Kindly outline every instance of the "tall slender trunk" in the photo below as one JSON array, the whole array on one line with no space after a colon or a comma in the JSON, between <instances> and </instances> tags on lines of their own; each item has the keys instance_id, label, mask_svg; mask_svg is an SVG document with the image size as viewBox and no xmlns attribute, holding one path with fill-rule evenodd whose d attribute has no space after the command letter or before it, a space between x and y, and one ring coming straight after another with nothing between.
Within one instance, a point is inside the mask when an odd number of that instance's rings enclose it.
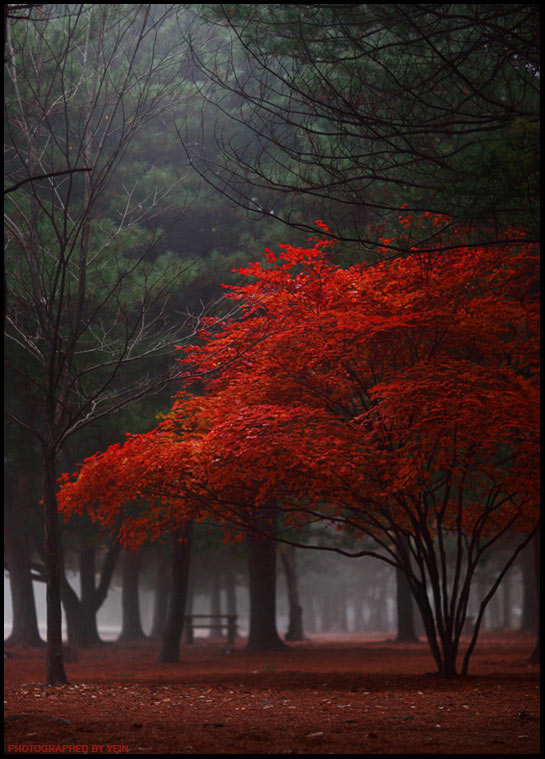
<instances>
[{"instance_id":1,"label":"tall slender trunk","mask_svg":"<svg viewBox=\"0 0 545 759\"><path fill-rule=\"evenodd\" d=\"M99 635L96 617L96 613L98 609L97 596L97 592L95 584L95 576L96 568L95 564L96 554L96 550L94 546L89 544L84 537L80 546L79 558L81 589L81 610L84 634L84 638L80 645L87 647L100 644L101 640Z\"/></svg>"},{"instance_id":2,"label":"tall slender trunk","mask_svg":"<svg viewBox=\"0 0 545 759\"><path fill-rule=\"evenodd\" d=\"M397 617L397 642L417 642L418 638L416 634L412 593L407 579L405 573L396 567L396 595Z\"/></svg>"},{"instance_id":3,"label":"tall slender trunk","mask_svg":"<svg viewBox=\"0 0 545 759\"><path fill-rule=\"evenodd\" d=\"M226 570L224 574L225 579L226 597L226 613L232 615L237 615L236 585L234 572L230 570Z\"/></svg>"},{"instance_id":4,"label":"tall slender trunk","mask_svg":"<svg viewBox=\"0 0 545 759\"><path fill-rule=\"evenodd\" d=\"M305 597L305 607L307 611L306 618L306 626L307 630L311 633L317 633L317 619L316 604L314 596L309 590L304 593Z\"/></svg>"},{"instance_id":5,"label":"tall slender trunk","mask_svg":"<svg viewBox=\"0 0 545 759\"><path fill-rule=\"evenodd\" d=\"M530 657L530 661L538 663L540 662L540 533L537 529L533 538L534 560L534 565L537 595L537 618L536 645Z\"/></svg>"},{"instance_id":6,"label":"tall slender trunk","mask_svg":"<svg viewBox=\"0 0 545 759\"><path fill-rule=\"evenodd\" d=\"M380 583L373 594L370 627L373 630L377 632L389 632L389 627L387 609L387 600L388 596L385 585L384 583Z\"/></svg>"},{"instance_id":7,"label":"tall slender trunk","mask_svg":"<svg viewBox=\"0 0 545 759\"><path fill-rule=\"evenodd\" d=\"M31 521L29 516L36 497L33 474L17 470L10 472L5 481L5 511L4 540L5 560L9 575L10 590L12 609L12 629L8 638L4 641L5 645L25 644L37 648L45 645L39 634L31 568L32 528L27 528Z\"/></svg>"},{"instance_id":8,"label":"tall slender trunk","mask_svg":"<svg viewBox=\"0 0 545 759\"><path fill-rule=\"evenodd\" d=\"M414 642L418 641L415 628L412 591L406 575L398 566L396 569L396 592L397 614L397 642ZM399 538L400 541L401 561L406 566L410 566L410 550L409 541L407 537L403 535Z\"/></svg>"},{"instance_id":9,"label":"tall slender trunk","mask_svg":"<svg viewBox=\"0 0 545 759\"><path fill-rule=\"evenodd\" d=\"M213 568L209 583L210 597L210 613L213 615L217 615L221 614L221 574L217 569ZM221 628L217 628L211 627L209 631L209 638L216 639L224 637ZM211 620L212 624L215 620Z\"/></svg>"},{"instance_id":10,"label":"tall slender trunk","mask_svg":"<svg viewBox=\"0 0 545 759\"><path fill-rule=\"evenodd\" d=\"M13 530L6 530L5 541L6 560L9 571L9 577L12 608L12 629L10 635L4 642L4 646L23 644L33 647L40 647L45 645L39 633L30 562L28 551L28 540Z\"/></svg>"},{"instance_id":11,"label":"tall slender trunk","mask_svg":"<svg viewBox=\"0 0 545 759\"><path fill-rule=\"evenodd\" d=\"M149 637L157 639L161 638L165 627L167 616L170 585L170 576L168 570L169 562L167 553L162 553L157 559L155 574L155 586L152 628Z\"/></svg>"},{"instance_id":12,"label":"tall slender trunk","mask_svg":"<svg viewBox=\"0 0 545 759\"><path fill-rule=\"evenodd\" d=\"M276 626L276 544L272 539L257 533L249 533L247 538L250 604L249 635L246 649L252 651L280 650L286 647L279 637ZM270 533L274 528L274 517L265 510L256 519L256 527L265 533Z\"/></svg>"},{"instance_id":13,"label":"tall slender trunk","mask_svg":"<svg viewBox=\"0 0 545 759\"><path fill-rule=\"evenodd\" d=\"M81 604L74 589L73 589L64 573L61 582L61 598L66 620L67 634L68 643L71 647L76 648L80 647L84 639L83 622L81 614Z\"/></svg>"},{"instance_id":14,"label":"tall slender trunk","mask_svg":"<svg viewBox=\"0 0 545 759\"><path fill-rule=\"evenodd\" d=\"M511 630L512 608L512 573L508 572L504 578L502 585L502 626L504 630Z\"/></svg>"},{"instance_id":15,"label":"tall slender trunk","mask_svg":"<svg viewBox=\"0 0 545 759\"><path fill-rule=\"evenodd\" d=\"M141 561L141 555L139 551L126 550L123 559L122 611L122 630L118 641L132 641L142 639L146 637L142 628L140 614L139 591L139 577Z\"/></svg>"},{"instance_id":16,"label":"tall slender trunk","mask_svg":"<svg viewBox=\"0 0 545 759\"><path fill-rule=\"evenodd\" d=\"M279 552L285 573L289 606L289 622L288 629L285 636L286 640L302 641L304 638L302 608L299 597L297 570L296 553L295 546L287 545Z\"/></svg>"},{"instance_id":17,"label":"tall slender trunk","mask_svg":"<svg viewBox=\"0 0 545 759\"><path fill-rule=\"evenodd\" d=\"M356 592L352 596L352 603L354 610L353 626L354 632L359 632L363 631L364 627L363 616L363 600L360 594Z\"/></svg>"},{"instance_id":18,"label":"tall slender trunk","mask_svg":"<svg viewBox=\"0 0 545 759\"><path fill-rule=\"evenodd\" d=\"M341 632L348 633L348 609L346 592L344 587L340 587L336 597L336 628Z\"/></svg>"},{"instance_id":19,"label":"tall slender trunk","mask_svg":"<svg viewBox=\"0 0 545 759\"><path fill-rule=\"evenodd\" d=\"M44 447L43 454L44 480L43 497L44 507L45 545L47 588L46 594L47 606L46 682L49 685L60 685L68 682L64 667L62 636L61 584L62 578L62 550L60 536L60 529L58 521L56 494L56 456L55 451Z\"/></svg>"},{"instance_id":20,"label":"tall slender trunk","mask_svg":"<svg viewBox=\"0 0 545 759\"><path fill-rule=\"evenodd\" d=\"M535 551L533 544L529 544L521 553L521 560L520 560L522 572L523 592L521 630L526 631L534 631L538 622L538 600L536 588L536 578L534 557Z\"/></svg>"},{"instance_id":21,"label":"tall slender trunk","mask_svg":"<svg viewBox=\"0 0 545 759\"><path fill-rule=\"evenodd\" d=\"M192 522L188 522L185 527L174 532L172 536L171 547L171 573L169 606L167 618L162 637L159 658L159 662L179 662L179 648L184 625L184 618L188 594L189 576L191 553L191 543L193 528Z\"/></svg>"}]
</instances>

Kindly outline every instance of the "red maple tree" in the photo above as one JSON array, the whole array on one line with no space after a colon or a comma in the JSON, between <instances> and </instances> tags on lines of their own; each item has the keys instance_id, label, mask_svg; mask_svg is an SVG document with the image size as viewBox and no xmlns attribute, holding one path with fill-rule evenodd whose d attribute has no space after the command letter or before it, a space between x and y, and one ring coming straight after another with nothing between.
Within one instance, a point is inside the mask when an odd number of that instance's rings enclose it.
<instances>
[{"instance_id":1,"label":"red maple tree","mask_svg":"<svg viewBox=\"0 0 545 759\"><path fill-rule=\"evenodd\" d=\"M331 242L314 238L307 247L281 246L278 254L267 250L265 263L254 263L239 271L248 279L243 285L229 288L229 297L239 302L242 316L234 321L210 320L201 334L201 344L187 348L182 362L189 382L197 375L205 380L206 395L196 398L185 390L175 397L170 417L148 435L134 436L87 461L74 479L65 478L59 499L66 515L91 503L94 517L109 525L121 508L126 510L125 540L134 542L188 518L213 513L231 533L255 528L260 514L278 511L286 528L314 521L374 539L377 549L356 551L355 555L372 554L404 571L417 604L439 672L448 678L456 675L458 651L476 565L503 535L520 535L507 561L483 599L460 673L466 674L485 608L507 570L534 533L539 520L538 495L538 266L535 246L525 243L523 234L479 248L466 246L470 231L458 229L437 235L429 251L412 250L409 237L414 224L445 230L445 219L427 213L417 220L404 217L406 255L341 269L332 258ZM139 513L135 504L140 498L146 507Z\"/></svg>"}]
</instances>

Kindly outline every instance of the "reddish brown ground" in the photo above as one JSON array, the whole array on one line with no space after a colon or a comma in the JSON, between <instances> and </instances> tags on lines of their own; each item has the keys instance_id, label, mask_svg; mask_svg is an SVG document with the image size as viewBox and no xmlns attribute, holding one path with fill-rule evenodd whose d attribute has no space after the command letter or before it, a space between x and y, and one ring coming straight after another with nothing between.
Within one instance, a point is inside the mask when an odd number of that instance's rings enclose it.
<instances>
[{"instance_id":1,"label":"reddish brown ground","mask_svg":"<svg viewBox=\"0 0 545 759\"><path fill-rule=\"evenodd\" d=\"M48 688L42 685L45 671L43 651L10 649L13 656L5 661L5 752L45 753L46 746L67 752L167 754L430 754L537 754L539 750L539 669L527 661L534 641L513 635L484 637L476 650L469 678L446 682L432 674L434 666L425 644L402 645L376 640L346 639L338 641L319 639L291 646L285 652L261 654L243 652L243 640L232 654L225 653L222 644L198 641L192 647L184 646L180 664L156 664L157 644L149 642L122 647L111 643L97 650L80 650L78 662L65 665L71 685Z\"/></svg>"}]
</instances>

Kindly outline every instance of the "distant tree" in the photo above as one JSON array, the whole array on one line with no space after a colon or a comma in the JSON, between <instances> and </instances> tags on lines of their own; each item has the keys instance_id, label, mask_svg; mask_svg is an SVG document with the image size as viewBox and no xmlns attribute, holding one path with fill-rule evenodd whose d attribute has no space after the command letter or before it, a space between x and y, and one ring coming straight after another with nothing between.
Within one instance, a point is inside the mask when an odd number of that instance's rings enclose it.
<instances>
[{"instance_id":1,"label":"distant tree","mask_svg":"<svg viewBox=\"0 0 545 759\"><path fill-rule=\"evenodd\" d=\"M124 642L142 639L146 637L143 630L141 621L139 591L140 587L140 575L142 551L124 551L122 559L122 627L119 640Z\"/></svg>"},{"instance_id":2,"label":"distant tree","mask_svg":"<svg viewBox=\"0 0 545 759\"><path fill-rule=\"evenodd\" d=\"M12 609L12 628L3 645L13 645L22 644L39 648L45 644L40 635L33 586L33 561L36 553L34 548L40 520L37 506L38 500L39 476L31 476L27 471L23 475L20 468L16 468L13 458L10 462L10 470L4 484L4 568L9 571L10 592Z\"/></svg>"},{"instance_id":3,"label":"distant tree","mask_svg":"<svg viewBox=\"0 0 545 759\"><path fill-rule=\"evenodd\" d=\"M537 627L536 644L530 657L530 661L535 662L540 662L540 651L541 647L540 632L540 535L537 531L533 537L534 570L535 574L535 582L537 602Z\"/></svg>"},{"instance_id":4,"label":"distant tree","mask_svg":"<svg viewBox=\"0 0 545 759\"><path fill-rule=\"evenodd\" d=\"M299 641L304 640L303 609L300 602L298 574L295 545L281 546L279 553L282 565L285 573L289 610L289 619L288 628L285 635L285 639L289 641Z\"/></svg>"},{"instance_id":5,"label":"distant tree","mask_svg":"<svg viewBox=\"0 0 545 759\"><path fill-rule=\"evenodd\" d=\"M90 520L84 519L85 524L74 525L77 530L76 546L77 566L80 580L80 597L71 585L64 570L61 576L61 598L66 618L68 643L74 648L95 646L101 643L97 621L97 613L107 597L122 545L116 540L117 532L114 528L112 535L106 538L102 535L90 524ZM96 560L101 554L101 561Z\"/></svg>"},{"instance_id":6,"label":"distant tree","mask_svg":"<svg viewBox=\"0 0 545 759\"><path fill-rule=\"evenodd\" d=\"M34 563L37 558L36 546L42 543L42 520L39 506L41 481L40 472L40 458L36 442L25 435L19 426L7 419L4 428L4 568L8 570L12 608L12 630L5 644L24 644L34 646L44 645L40 635L33 587ZM19 415L29 422L36 417L36 404L30 393L30 382L21 382L17 390L5 383L4 400L17 405Z\"/></svg>"},{"instance_id":7,"label":"distant tree","mask_svg":"<svg viewBox=\"0 0 545 759\"><path fill-rule=\"evenodd\" d=\"M187 604L193 528L193 521L189 518L182 526L172 530L171 539L170 569L168 607L165 624L162 631L159 658L159 662L175 662L179 660L179 649L181 636L184 628L184 617Z\"/></svg>"},{"instance_id":8,"label":"distant tree","mask_svg":"<svg viewBox=\"0 0 545 759\"><path fill-rule=\"evenodd\" d=\"M194 25L196 31L205 21L215 26L214 45L191 29L187 34L193 55L194 76L207 106L202 109L208 133L213 135L217 151L193 143L180 132L194 168L216 189L255 215L272 216L297 229L311 230L308 220L318 216L331 222L331 235L355 243L360 255L375 253L378 238L401 204L407 201L409 212L433 211L473 226L475 244L491 243L514 224L524 224L531 240L539 237L539 7L534 4L284 4L197 5L201 10ZM434 238L419 240L422 247L433 247ZM386 248L394 254L394 240Z\"/></svg>"}]
</instances>

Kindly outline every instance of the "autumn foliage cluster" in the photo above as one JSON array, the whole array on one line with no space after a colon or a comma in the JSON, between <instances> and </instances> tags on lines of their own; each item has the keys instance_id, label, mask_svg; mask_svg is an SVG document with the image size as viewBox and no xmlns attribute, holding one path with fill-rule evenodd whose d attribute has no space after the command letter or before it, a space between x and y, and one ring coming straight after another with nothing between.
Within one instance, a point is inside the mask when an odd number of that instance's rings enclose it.
<instances>
[{"instance_id":1,"label":"autumn foliage cluster","mask_svg":"<svg viewBox=\"0 0 545 759\"><path fill-rule=\"evenodd\" d=\"M183 389L174 399L171 415L147 435L129 435L124 443L88 459L74 478L64 477L59 506L65 514L86 509L107 527L121 509L126 511L124 539L131 544L160 535L181 519L212 513L227 524L243 526L261 504L279 503L287 523L326 517L356 531L382 537L393 528L413 529L418 523L440 522L444 528L462 523L467 534L513 524L524 530L535 524L538 492L538 328L537 259L533 246L524 242L465 248L460 230L445 239L436 239L429 252L414 251L374 264L361 264L342 269L333 262L331 241L312 239L308 247L280 246L279 254L267 250L265 263L254 263L240 270L247 282L229 289L228 297L240 304L239 317L227 323L212 319L202 326L200 344L183 348L181 367L189 385L196 377L204 378L205 394L195 395ZM444 219L425 214L417 224L444 227ZM408 228L414 220L404 217L401 224Z\"/></svg>"}]
</instances>

